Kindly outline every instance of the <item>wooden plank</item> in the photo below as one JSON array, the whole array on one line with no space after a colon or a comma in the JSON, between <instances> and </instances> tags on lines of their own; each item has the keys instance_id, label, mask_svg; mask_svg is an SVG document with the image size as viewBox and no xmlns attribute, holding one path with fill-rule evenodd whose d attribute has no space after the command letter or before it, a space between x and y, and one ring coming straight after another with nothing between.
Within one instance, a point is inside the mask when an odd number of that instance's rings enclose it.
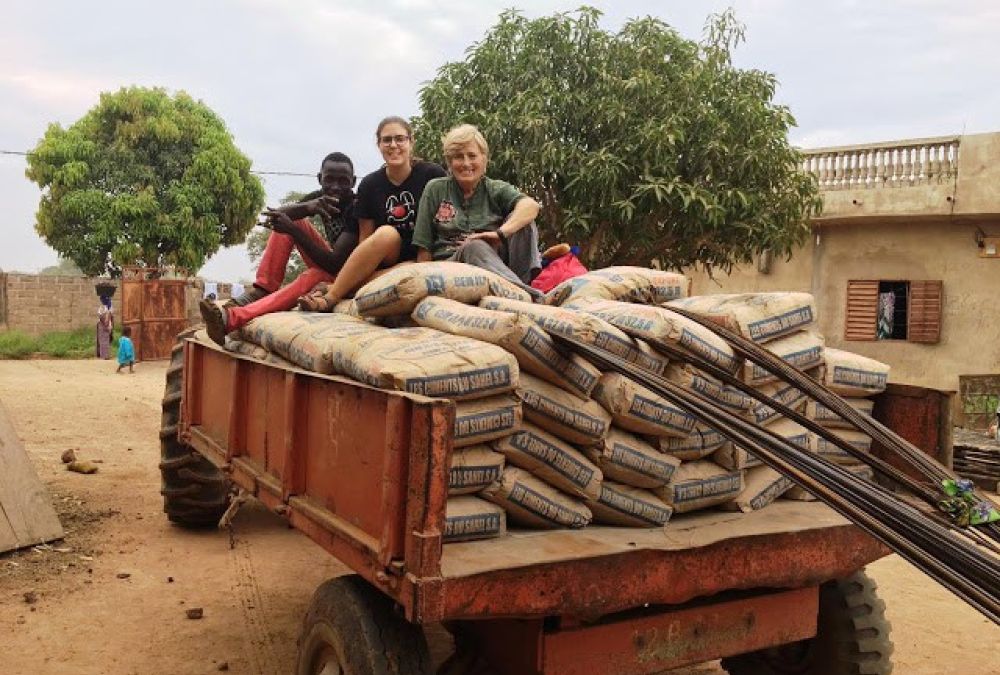
<instances>
[{"instance_id":1,"label":"wooden plank","mask_svg":"<svg viewBox=\"0 0 1000 675\"><path fill-rule=\"evenodd\" d=\"M0 402L0 553L62 538L63 531L45 487L35 472L4 406Z\"/></svg>"}]
</instances>

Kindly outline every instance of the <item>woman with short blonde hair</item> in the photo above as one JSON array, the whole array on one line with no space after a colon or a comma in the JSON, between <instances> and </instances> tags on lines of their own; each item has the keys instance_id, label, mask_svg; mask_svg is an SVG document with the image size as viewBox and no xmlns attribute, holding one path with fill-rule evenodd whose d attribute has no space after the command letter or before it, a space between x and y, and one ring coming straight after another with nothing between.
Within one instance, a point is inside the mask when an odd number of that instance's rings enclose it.
<instances>
[{"instance_id":1,"label":"woman with short blonde hair","mask_svg":"<svg viewBox=\"0 0 1000 675\"><path fill-rule=\"evenodd\" d=\"M540 209L538 203L511 184L485 176L489 149L483 134L473 125L463 124L452 128L441 140L450 175L429 181L420 202L412 242L419 250L417 261L452 260L479 266L499 274L537 297L541 294L529 285L533 274L541 267L534 221Z\"/></svg>"},{"instance_id":2,"label":"woman with short blonde hair","mask_svg":"<svg viewBox=\"0 0 1000 675\"><path fill-rule=\"evenodd\" d=\"M446 158L451 156L452 152L461 148L470 143L475 143L484 156L488 161L489 151L487 141L478 128L470 124L462 124L452 129L444 135L442 139L443 150Z\"/></svg>"}]
</instances>

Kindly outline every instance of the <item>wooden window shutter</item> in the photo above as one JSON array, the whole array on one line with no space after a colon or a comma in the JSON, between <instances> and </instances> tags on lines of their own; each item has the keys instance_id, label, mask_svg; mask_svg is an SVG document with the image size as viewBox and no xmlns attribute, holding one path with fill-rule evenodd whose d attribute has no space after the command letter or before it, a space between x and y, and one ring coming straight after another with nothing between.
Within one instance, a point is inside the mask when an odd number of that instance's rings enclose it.
<instances>
[{"instance_id":1,"label":"wooden window shutter","mask_svg":"<svg viewBox=\"0 0 1000 675\"><path fill-rule=\"evenodd\" d=\"M908 341L920 343L938 343L940 339L940 333L943 293L943 285L941 280L910 281L907 337Z\"/></svg>"},{"instance_id":2,"label":"wooden window shutter","mask_svg":"<svg viewBox=\"0 0 1000 675\"><path fill-rule=\"evenodd\" d=\"M877 280L849 280L847 288L847 296L845 318L845 340L862 341L874 341L876 337L879 283Z\"/></svg>"}]
</instances>

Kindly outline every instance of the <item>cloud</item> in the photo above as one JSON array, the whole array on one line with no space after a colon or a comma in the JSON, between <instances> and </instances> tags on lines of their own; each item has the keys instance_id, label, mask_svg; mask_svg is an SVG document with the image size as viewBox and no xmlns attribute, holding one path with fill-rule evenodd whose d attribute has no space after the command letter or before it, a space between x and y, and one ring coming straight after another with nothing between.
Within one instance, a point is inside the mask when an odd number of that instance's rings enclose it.
<instances>
[{"instance_id":1,"label":"cloud","mask_svg":"<svg viewBox=\"0 0 1000 675\"><path fill-rule=\"evenodd\" d=\"M385 115L418 113L418 90L445 62L463 58L464 49L482 37L511 0L392 0L364 5L344 0L221 0L212 3L181 0L156 5L119 0L91 3L51 0L47 2L5 3L0 35L0 126L6 149L27 150L53 120L69 125L97 101L98 92L134 83L185 90L206 102L224 119L239 145L259 169L313 172L320 157L337 148L352 155L360 175L377 167L381 160L371 139L376 121ZM606 12L601 25L616 31L627 18L654 14L689 38L700 39L706 16L734 5L737 18L747 24L747 41L734 54L737 65L774 72L779 80L778 101L788 105L800 123L792 139L803 146L858 143L998 128L1000 60L994 57L993 34L1000 23L1000 4L992 0L887 0L877 3L848 0L808 3L789 0L710 0L698 3L652 3L640 0L593 1ZM0 198L8 208L6 226L0 230L0 266L38 267L54 262L55 256L32 232L38 190L24 179L22 164L1 165ZM249 276L252 267L237 249L215 257L205 271L220 280ZM267 177L266 188L272 204L289 190L312 186L311 178ZM576 9L576 0L535 0L521 5L529 17Z\"/></svg>"},{"instance_id":2,"label":"cloud","mask_svg":"<svg viewBox=\"0 0 1000 675\"><path fill-rule=\"evenodd\" d=\"M13 73L0 73L0 86L7 90L8 101L24 98L51 105L66 108L91 105L97 101L98 92L113 87L113 83L107 79L83 76L70 72L36 70L23 70Z\"/></svg>"}]
</instances>

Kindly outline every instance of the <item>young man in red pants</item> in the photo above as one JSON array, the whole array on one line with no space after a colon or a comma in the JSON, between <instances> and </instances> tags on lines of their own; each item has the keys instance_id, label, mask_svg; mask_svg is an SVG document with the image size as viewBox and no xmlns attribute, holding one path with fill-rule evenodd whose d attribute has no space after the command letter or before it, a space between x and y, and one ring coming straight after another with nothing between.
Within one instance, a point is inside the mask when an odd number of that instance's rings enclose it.
<instances>
[{"instance_id":1,"label":"young man in red pants","mask_svg":"<svg viewBox=\"0 0 1000 675\"><path fill-rule=\"evenodd\" d=\"M251 290L221 306L213 301L203 300L199 307L209 335L218 344L223 345L227 334L243 326L252 319L267 313L289 310L294 307L299 296L309 293L316 285L333 279L358 243L359 229L353 206L355 178L352 160L342 153L334 152L324 158L318 178L321 189L301 202L267 210L268 224L272 229ZM287 286L281 286L293 246L299 251L308 268ZM306 219L315 214L322 218L325 236L319 234Z\"/></svg>"}]
</instances>

